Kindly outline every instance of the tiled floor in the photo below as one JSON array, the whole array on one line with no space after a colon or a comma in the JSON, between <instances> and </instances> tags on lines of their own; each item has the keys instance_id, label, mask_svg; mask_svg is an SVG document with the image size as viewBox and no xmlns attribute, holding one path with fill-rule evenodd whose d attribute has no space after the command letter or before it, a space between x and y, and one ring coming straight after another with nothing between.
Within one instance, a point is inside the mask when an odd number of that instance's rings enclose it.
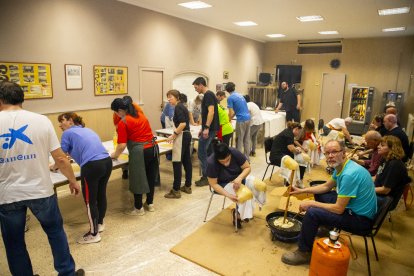
<instances>
[{"instance_id":1,"label":"tiled floor","mask_svg":"<svg viewBox=\"0 0 414 276\"><path fill-rule=\"evenodd\" d=\"M96 244L80 245L75 241L88 230L88 223L84 205L81 197L73 197L69 192L67 186L59 188L58 192L60 209L65 222L65 228L68 238L71 251L78 268L84 268L88 275L213 275L215 274L170 252L169 249L182 240L203 224L203 220L210 194L208 187L193 187L193 195L183 194L181 199L165 199L164 195L172 186L172 164L162 156L161 173L162 187L156 188L155 203L156 212L147 212L144 216L136 217L129 216L123 213L132 208L132 198L128 190L127 181L121 179L121 171L117 170L113 172L107 191L108 209L105 221L106 229L102 234L102 241ZM26 234L26 241L29 253L31 257L35 273L42 275L56 275L53 266L53 261L47 239L36 219L32 215L29 223L30 229ZM257 157L252 158L252 166L253 174L261 178L265 169L264 155L263 150L259 148ZM0 243L0 275L9 275L3 244ZM214 197L209 216L210 218L221 211L223 197ZM194 181L198 179L198 161L195 154L193 160ZM410 275L404 273L405 267L400 265L401 275ZM401 254L412 254L408 251L401 251ZM412 240L412 233L406 237Z\"/></svg>"}]
</instances>

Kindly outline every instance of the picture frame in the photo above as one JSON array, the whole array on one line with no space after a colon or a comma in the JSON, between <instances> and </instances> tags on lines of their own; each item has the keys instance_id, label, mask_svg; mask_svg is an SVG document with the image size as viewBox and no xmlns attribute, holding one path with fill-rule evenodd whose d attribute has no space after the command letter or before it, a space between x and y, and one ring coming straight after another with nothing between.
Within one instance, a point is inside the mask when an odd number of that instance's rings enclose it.
<instances>
[{"instance_id":1,"label":"picture frame","mask_svg":"<svg viewBox=\"0 0 414 276\"><path fill-rule=\"evenodd\" d=\"M0 81L5 80L13 82L19 84L23 91L25 100L36 99L42 99L53 98L52 78L51 73L51 63L38 63L16 62L4 62L0 61Z\"/></svg>"},{"instance_id":2,"label":"picture frame","mask_svg":"<svg viewBox=\"0 0 414 276\"><path fill-rule=\"evenodd\" d=\"M66 64L64 65L65 73L65 80L66 90L81 90L83 89L82 70L82 65L76 64Z\"/></svg>"},{"instance_id":3,"label":"picture frame","mask_svg":"<svg viewBox=\"0 0 414 276\"><path fill-rule=\"evenodd\" d=\"M95 96L110 95L117 95L128 94L128 67L124 66L112 66L98 65L94 65L94 86Z\"/></svg>"}]
</instances>

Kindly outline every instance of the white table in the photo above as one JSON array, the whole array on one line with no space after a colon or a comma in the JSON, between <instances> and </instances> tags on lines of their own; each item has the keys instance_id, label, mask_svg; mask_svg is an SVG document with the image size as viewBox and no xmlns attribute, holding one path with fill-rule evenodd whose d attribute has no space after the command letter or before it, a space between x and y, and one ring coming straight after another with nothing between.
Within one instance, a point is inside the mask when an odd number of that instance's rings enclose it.
<instances>
[{"instance_id":1,"label":"white table","mask_svg":"<svg viewBox=\"0 0 414 276\"><path fill-rule=\"evenodd\" d=\"M50 176L53 184L54 184L54 189L56 194L56 188L68 184L68 181L66 177L58 171L56 172L50 172ZM114 160L115 159L112 160L113 166L113 170L120 168L126 167L128 164L128 158L123 157L125 158L121 158ZM160 155L162 155L172 151L172 145L171 145L166 142L162 142L158 144L160 152ZM108 152L111 153L114 151L114 145L112 140L108 141L102 142L103 145ZM80 172L75 172L75 176L78 181L80 178ZM126 148L123 152L123 154L128 155L128 149ZM157 136L157 140L165 139L166 138L162 137ZM53 159L51 161L53 164Z\"/></svg>"},{"instance_id":2,"label":"white table","mask_svg":"<svg viewBox=\"0 0 414 276\"><path fill-rule=\"evenodd\" d=\"M274 111L262 110L261 109L261 113L264 120L265 121L264 126L264 136L265 138L269 137L273 137L278 134L285 129L286 119L286 114L285 112L281 112L275 113Z\"/></svg>"}]
</instances>

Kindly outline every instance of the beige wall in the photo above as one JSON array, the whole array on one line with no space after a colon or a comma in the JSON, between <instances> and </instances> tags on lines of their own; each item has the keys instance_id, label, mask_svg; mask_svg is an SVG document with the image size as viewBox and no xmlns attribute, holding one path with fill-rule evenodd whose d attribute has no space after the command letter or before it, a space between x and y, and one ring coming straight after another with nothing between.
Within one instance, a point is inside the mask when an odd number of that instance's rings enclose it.
<instances>
[{"instance_id":1,"label":"beige wall","mask_svg":"<svg viewBox=\"0 0 414 276\"><path fill-rule=\"evenodd\" d=\"M411 85L414 68L414 37L401 37L397 38L351 39L343 40L343 54L319 54L297 55L297 42L284 42L266 43L265 50L264 71L274 73L276 65L283 64L293 64L302 65L302 82L301 86L304 90L304 109L302 115L302 119L313 117L319 118L322 74L337 72L346 74L346 87L351 83L363 86L375 86L374 114L378 113L380 108L382 93L389 90L405 92L406 100L401 118L404 126L409 112L414 112L414 98L413 85ZM350 96L348 89L346 89L344 99L343 114L347 114ZM330 61L334 58L341 59L341 66L336 70L330 68Z\"/></svg>"},{"instance_id":2,"label":"beige wall","mask_svg":"<svg viewBox=\"0 0 414 276\"><path fill-rule=\"evenodd\" d=\"M56 113L66 111L108 108L115 96L94 96L93 79L93 65L113 65L128 66L129 93L137 102L141 93L151 93L151 91L139 91L139 67L156 67L164 69L164 93L170 89L174 76L182 72L191 71L201 72L209 77L211 89L215 90L215 84L224 82L222 75L225 70L230 72L230 81L234 81L242 92L247 90L247 80L256 80L257 69L262 67L264 44L258 42L154 12L113 0L12 0L0 0L2 13L0 17L1 35L0 61L31 62L51 63L54 99L29 100L24 103L24 108L41 113ZM64 64L83 64L83 91L65 91ZM99 118L105 122L113 118Z\"/></svg>"}]
</instances>

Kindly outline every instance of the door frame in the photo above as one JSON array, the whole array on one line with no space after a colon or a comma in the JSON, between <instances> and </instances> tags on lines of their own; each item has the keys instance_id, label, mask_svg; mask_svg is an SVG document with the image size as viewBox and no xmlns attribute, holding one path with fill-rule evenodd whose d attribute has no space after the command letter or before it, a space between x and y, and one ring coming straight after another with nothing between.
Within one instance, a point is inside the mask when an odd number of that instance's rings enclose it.
<instances>
[{"instance_id":1,"label":"door frame","mask_svg":"<svg viewBox=\"0 0 414 276\"><path fill-rule=\"evenodd\" d=\"M142 95L142 91L143 87L142 86L143 72L146 71L161 72L162 74L162 88L161 103L163 104L164 91L165 83L164 85L165 79L164 81L165 68L161 67L142 66L138 66L139 75L138 77L139 85L139 89L138 93L139 103L145 106L145 102L143 102Z\"/></svg>"},{"instance_id":2,"label":"door frame","mask_svg":"<svg viewBox=\"0 0 414 276\"><path fill-rule=\"evenodd\" d=\"M323 93L324 89L323 87L324 79L325 75L334 74L340 74L345 76L343 77L345 77L343 90L341 103L340 118L342 118L344 106L344 101L345 97L346 81L347 74L345 73L329 72L326 72L322 73L321 85L321 89L319 107L319 119L321 119L322 101L323 97ZM326 120L326 118L322 118L325 120Z\"/></svg>"}]
</instances>

